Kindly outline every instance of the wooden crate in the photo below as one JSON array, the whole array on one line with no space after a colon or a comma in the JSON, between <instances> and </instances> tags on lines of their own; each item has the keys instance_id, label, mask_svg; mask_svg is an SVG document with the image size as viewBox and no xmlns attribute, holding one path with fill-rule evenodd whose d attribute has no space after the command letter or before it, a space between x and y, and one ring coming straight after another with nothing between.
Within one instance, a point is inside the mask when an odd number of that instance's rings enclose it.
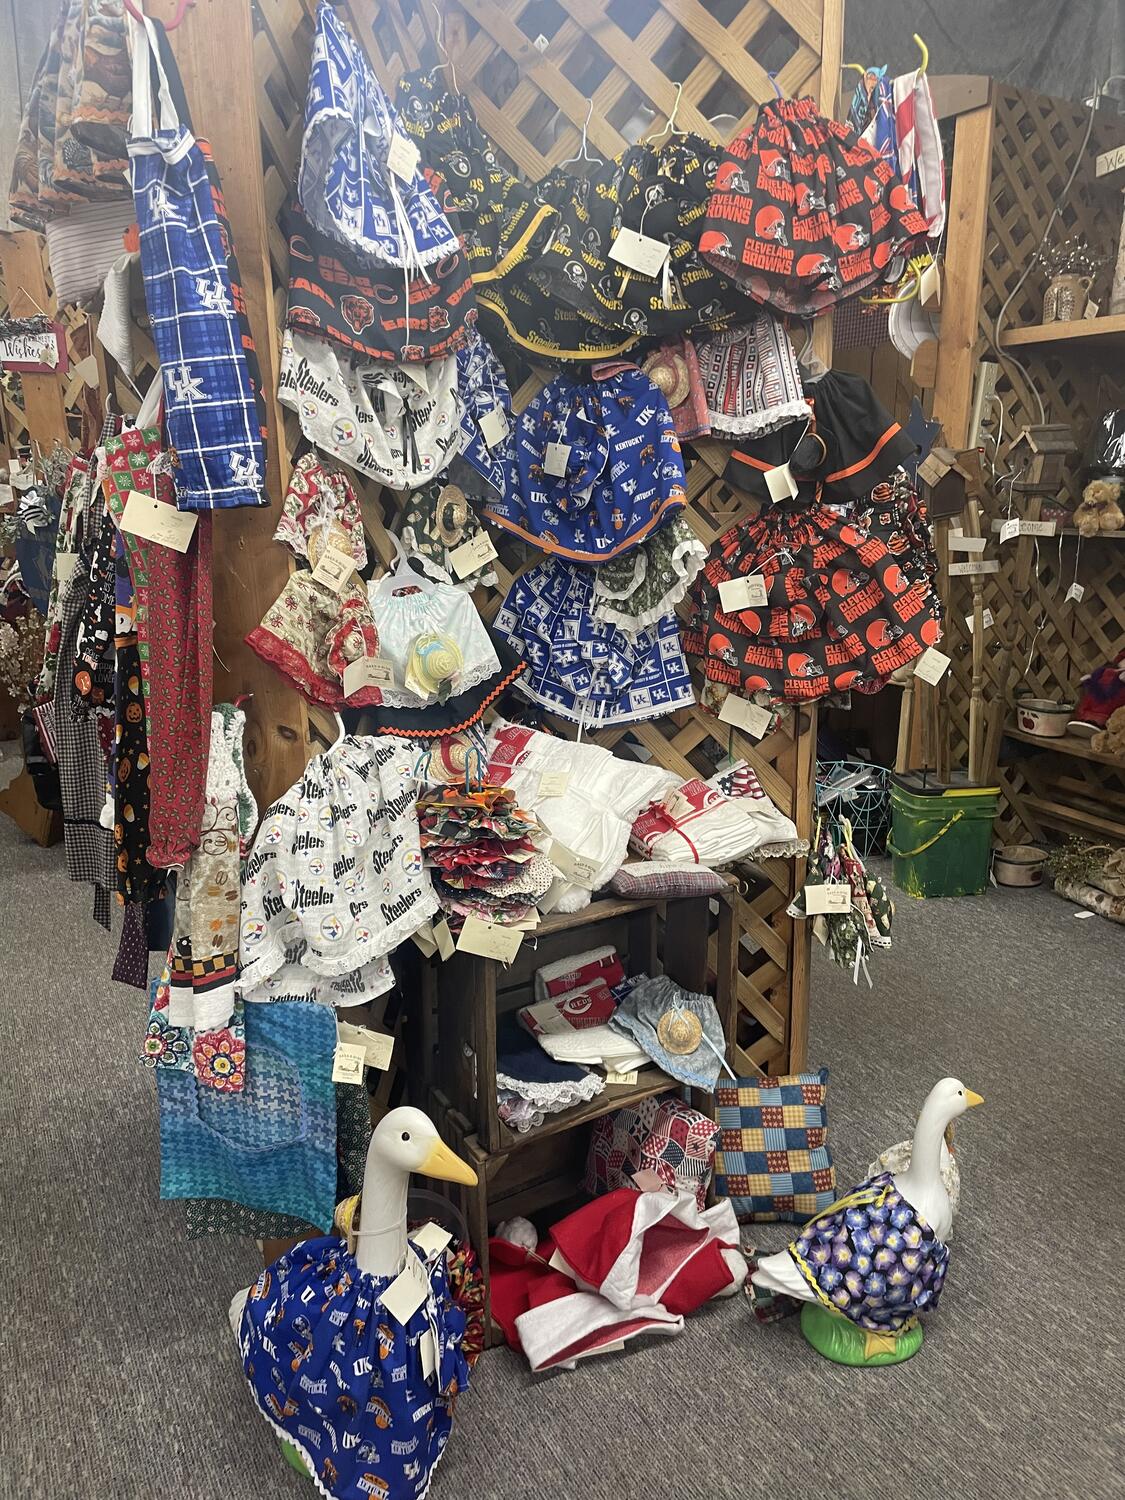
<instances>
[{"instance_id":1,"label":"wooden crate","mask_svg":"<svg viewBox=\"0 0 1125 1500\"><path fill-rule=\"evenodd\" d=\"M1122 211L1122 193L1095 182L1094 155L1118 142L1114 116L1096 121L1071 192L1063 202L1063 189L1082 146L1089 115L1082 106L991 82L984 103L958 116L951 182L946 284L934 411L954 448L967 445L977 361L996 358L994 322L1007 302L1000 338L1001 373L996 392L1003 407L1003 438L996 461L1002 473L1021 428L1047 422L1068 426L1081 454L1093 422L1106 407L1125 403L1121 356L1125 349L1125 319L1098 319L1079 328L1039 328L1047 273L1037 264L1019 286L1055 203L1064 203L1051 238L1084 233L1095 250L1108 258L1093 293L1105 308ZM1000 546L989 527L1008 510L1008 486L991 484L984 495L982 525L1002 571L985 579L983 603L995 615L985 657L985 696L995 693L1005 644L1014 647L1008 703L1021 691L1043 699L1074 697L1082 675L1111 658L1125 643L1125 536L1080 541L1072 530L1037 546L1031 537ZM1072 755L1064 765L1065 747L1055 753L1058 775L1018 754L1001 766L1002 806L998 828L1004 839L1040 838L1064 825L1058 809L1069 805L1083 814L1066 825L1093 834L1089 802L1114 791L1114 768ZM969 579L945 579L948 644L942 647L954 657L946 693L948 749L954 765L966 761L971 680L971 639L964 618L973 609ZM1081 496L1080 457L1065 467L1057 495L1070 505ZM1074 577L1086 587L1080 604L1064 601ZM1030 515L1028 498L1017 494L1013 514Z\"/></svg>"},{"instance_id":2,"label":"wooden crate","mask_svg":"<svg viewBox=\"0 0 1125 1500\"><path fill-rule=\"evenodd\" d=\"M523 1135L509 1129L498 1117L496 1082L497 1019L534 1000L532 979L536 968L588 948L614 944L628 974L665 974L690 992L712 991L728 1042L735 1013L736 937L734 900L725 894L716 898L691 898L668 901L601 899L575 915L549 917L537 928L535 949L526 940L510 969L478 956L457 953L445 964L432 957L424 966L415 1015L423 1039L414 1053L414 1077L426 1081L425 1103L445 1136L477 1171L478 1186L460 1191L460 1202L488 1284L488 1234L503 1220L518 1214L548 1223L585 1199L581 1189L591 1125L610 1112L658 1095L680 1091L682 1086L655 1065L642 1068L634 1084L607 1085L597 1097L547 1118L542 1125ZM691 1090L693 1105L712 1114L714 1101L706 1091ZM715 905L715 936L709 936L708 905Z\"/></svg>"}]
</instances>

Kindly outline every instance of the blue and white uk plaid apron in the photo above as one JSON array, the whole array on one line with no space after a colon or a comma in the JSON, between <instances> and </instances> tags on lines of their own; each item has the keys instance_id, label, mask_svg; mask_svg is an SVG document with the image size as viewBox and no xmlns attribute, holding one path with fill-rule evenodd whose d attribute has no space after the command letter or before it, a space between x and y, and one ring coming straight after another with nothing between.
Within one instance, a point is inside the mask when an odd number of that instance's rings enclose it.
<instances>
[{"instance_id":1,"label":"blue and white uk plaid apron","mask_svg":"<svg viewBox=\"0 0 1125 1500\"><path fill-rule=\"evenodd\" d=\"M133 60L133 108L129 144L146 300L163 380L167 436L179 459L174 475L178 509L190 511L269 504L263 491L265 459L261 430L232 293L226 257L205 161L192 133L179 121L151 22L130 19ZM159 76L159 125L153 120L152 62Z\"/></svg>"}]
</instances>

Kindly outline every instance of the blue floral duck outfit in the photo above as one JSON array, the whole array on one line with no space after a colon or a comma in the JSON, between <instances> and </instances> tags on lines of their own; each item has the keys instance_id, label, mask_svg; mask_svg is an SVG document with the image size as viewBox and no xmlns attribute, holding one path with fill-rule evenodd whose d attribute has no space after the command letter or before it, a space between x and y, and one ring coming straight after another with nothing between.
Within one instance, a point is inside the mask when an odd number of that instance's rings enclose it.
<instances>
[{"instance_id":1,"label":"blue floral duck outfit","mask_svg":"<svg viewBox=\"0 0 1125 1500\"><path fill-rule=\"evenodd\" d=\"M407 1249L430 1288L427 1297L403 1326L379 1304L392 1279L361 1272L344 1239L333 1236L305 1240L265 1269L248 1295L238 1334L245 1372L256 1405L278 1434L297 1447L322 1495L334 1500L418 1500L426 1494L450 1433L455 1397L467 1387L469 1370L462 1348L466 1314L454 1303L447 1280L445 1250L426 1260L412 1243ZM433 1367L428 1376L424 1361L426 1348L433 1351Z\"/></svg>"},{"instance_id":2,"label":"blue floral duck outfit","mask_svg":"<svg viewBox=\"0 0 1125 1500\"><path fill-rule=\"evenodd\" d=\"M869 1331L894 1335L913 1322L916 1314L936 1308L944 1282L949 1256L948 1246L938 1239L934 1231L896 1189L892 1173L883 1173L871 1178L807 1223L788 1250L822 1305Z\"/></svg>"}]
</instances>

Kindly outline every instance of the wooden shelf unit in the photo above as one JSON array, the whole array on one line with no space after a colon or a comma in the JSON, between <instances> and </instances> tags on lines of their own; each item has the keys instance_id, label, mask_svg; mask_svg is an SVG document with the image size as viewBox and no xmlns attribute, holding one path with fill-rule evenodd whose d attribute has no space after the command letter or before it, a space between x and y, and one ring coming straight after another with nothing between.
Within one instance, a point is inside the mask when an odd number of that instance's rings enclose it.
<instances>
[{"instance_id":1,"label":"wooden shelf unit","mask_svg":"<svg viewBox=\"0 0 1125 1500\"><path fill-rule=\"evenodd\" d=\"M1125 771L1125 759L1093 749L1088 739L1069 733L1060 737L1049 737L1034 735L1015 726L1005 728L1005 735L1009 738L1053 752L1114 767Z\"/></svg>"},{"instance_id":2,"label":"wooden shelf unit","mask_svg":"<svg viewBox=\"0 0 1125 1500\"><path fill-rule=\"evenodd\" d=\"M546 964L612 943L628 974L666 975L686 990L713 994L731 1056L736 1007L738 939L734 896L724 893L717 896L668 900L597 900L575 915L554 914L527 938L509 969L493 960L457 952L444 964L435 956L420 964L416 1046L412 1059L412 1076L421 1080L424 1097L415 1099L430 1111L445 1139L476 1168L478 1187L460 1190L460 1200L488 1285L488 1235L502 1219L516 1215L558 1217L580 1202L590 1124L618 1109L664 1093L683 1093L683 1086L655 1065L642 1068L634 1084L608 1085L596 1097L545 1119L544 1125L521 1134L510 1129L498 1118L496 1077L497 1021L534 1000L534 972ZM693 1105L710 1114L713 1100L707 1092L691 1091Z\"/></svg>"},{"instance_id":3,"label":"wooden shelf unit","mask_svg":"<svg viewBox=\"0 0 1125 1500\"><path fill-rule=\"evenodd\" d=\"M1116 352L1125 347L1125 313L1087 319L1064 321L1013 328L1002 332L1000 336L1001 348L1079 344L1086 348L1104 346L1105 352Z\"/></svg>"}]
</instances>

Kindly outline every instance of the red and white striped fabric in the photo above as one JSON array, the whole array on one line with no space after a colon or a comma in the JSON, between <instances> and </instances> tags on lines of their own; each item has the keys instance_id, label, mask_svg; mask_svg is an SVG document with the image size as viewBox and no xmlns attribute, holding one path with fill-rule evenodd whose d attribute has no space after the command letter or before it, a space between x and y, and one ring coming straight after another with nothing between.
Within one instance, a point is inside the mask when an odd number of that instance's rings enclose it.
<instances>
[{"instance_id":1,"label":"red and white striped fabric","mask_svg":"<svg viewBox=\"0 0 1125 1500\"><path fill-rule=\"evenodd\" d=\"M894 78L892 88L900 174L927 223L927 231L929 239L938 239L944 227L946 214L945 172L940 135L927 76L917 70Z\"/></svg>"},{"instance_id":2,"label":"red and white striped fabric","mask_svg":"<svg viewBox=\"0 0 1125 1500\"><path fill-rule=\"evenodd\" d=\"M735 860L753 855L778 857L801 852L806 847L798 837L795 825L772 804L751 767L743 761L707 781L697 778L687 782L641 813L634 822L630 844L633 851L645 858L721 867Z\"/></svg>"}]
</instances>

